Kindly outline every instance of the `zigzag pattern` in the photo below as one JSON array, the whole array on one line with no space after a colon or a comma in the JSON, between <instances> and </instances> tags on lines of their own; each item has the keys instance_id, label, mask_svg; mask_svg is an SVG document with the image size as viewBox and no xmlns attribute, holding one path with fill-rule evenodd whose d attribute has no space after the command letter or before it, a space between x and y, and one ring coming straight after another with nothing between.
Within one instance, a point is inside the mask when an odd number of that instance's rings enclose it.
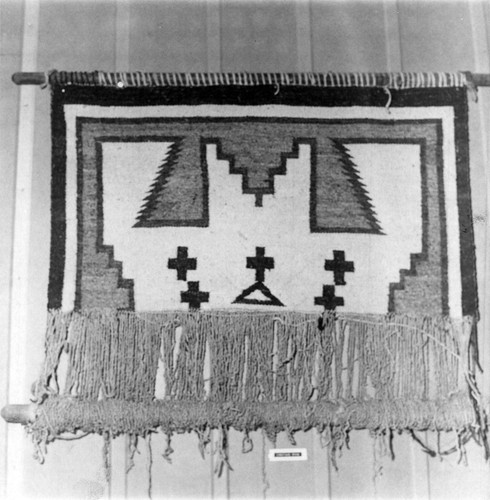
<instances>
[{"instance_id":1,"label":"zigzag pattern","mask_svg":"<svg viewBox=\"0 0 490 500\"><path fill-rule=\"evenodd\" d=\"M340 155L339 159L347 176L355 191L357 199L364 210L365 217L367 218L373 230L383 235L382 229L376 215L372 200L368 193L367 189L354 162L352 161L352 157L345 146L339 141L333 138L332 140L333 145Z\"/></svg>"},{"instance_id":2,"label":"zigzag pattern","mask_svg":"<svg viewBox=\"0 0 490 500\"><path fill-rule=\"evenodd\" d=\"M137 216L137 219L134 227L144 227L147 221L151 218L152 214L156 207L159 198L164 187L167 183L172 170L176 164L183 145L183 138L177 137L171 145L166 158L165 158L160 166L156 177L150 188L149 192L145 198L141 209Z\"/></svg>"}]
</instances>

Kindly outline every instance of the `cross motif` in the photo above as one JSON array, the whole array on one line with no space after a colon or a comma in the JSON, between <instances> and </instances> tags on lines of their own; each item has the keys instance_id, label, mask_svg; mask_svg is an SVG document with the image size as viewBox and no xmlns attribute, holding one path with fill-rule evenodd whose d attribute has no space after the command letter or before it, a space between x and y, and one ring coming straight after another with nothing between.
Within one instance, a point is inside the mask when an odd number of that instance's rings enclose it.
<instances>
[{"instance_id":1,"label":"cross motif","mask_svg":"<svg viewBox=\"0 0 490 500\"><path fill-rule=\"evenodd\" d=\"M259 282L263 282L265 279L265 269L269 270L274 268L274 259L271 257L265 257L265 247L256 247L256 257L247 257L247 263L246 265L247 269L255 269L256 273L255 281Z\"/></svg>"},{"instance_id":2,"label":"cross motif","mask_svg":"<svg viewBox=\"0 0 490 500\"><path fill-rule=\"evenodd\" d=\"M325 260L325 270L329 271L333 271L334 275L334 281L335 285L345 285L345 272L354 272L354 262L345 260L345 252L341 251L333 250L334 260Z\"/></svg>"},{"instance_id":3,"label":"cross motif","mask_svg":"<svg viewBox=\"0 0 490 500\"><path fill-rule=\"evenodd\" d=\"M172 258L168 259L168 268L177 270L177 279L185 281L187 280L187 271L192 270L196 270L197 264L197 258L188 258L188 248L179 246L177 250L177 258Z\"/></svg>"},{"instance_id":4,"label":"cross motif","mask_svg":"<svg viewBox=\"0 0 490 500\"><path fill-rule=\"evenodd\" d=\"M209 302L209 292L204 292L199 290L199 282L188 282L188 291L181 291L181 303L189 303L189 309L200 309L200 304L202 303Z\"/></svg>"},{"instance_id":5,"label":"cross motif","mask_svg":"<svg viewBox=\"0 0 490 500\"><path fill-rule=\"evenodd\" d=\"M338 306L344 306L344 301L343 297L335 297L335 287L331 285L323 285L323 295L319 297L314 297L314 304L322 306L327 310L334 310Z\"/></svg>"}]
</instances>

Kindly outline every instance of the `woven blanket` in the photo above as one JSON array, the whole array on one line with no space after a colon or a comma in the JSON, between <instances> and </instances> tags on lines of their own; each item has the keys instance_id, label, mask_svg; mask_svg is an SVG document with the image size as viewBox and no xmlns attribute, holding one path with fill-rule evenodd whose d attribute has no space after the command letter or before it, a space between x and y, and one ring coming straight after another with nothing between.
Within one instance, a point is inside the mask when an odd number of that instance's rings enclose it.
<instances>
[{"instance_id":1,"label":"woven blanket","mask_svg":"<svg viewBox=\"0 0 490 500\"><path fill-rule=\"evenodd\" d=\"M202 439L205 430L234 428L245 433L262 427L269 436L316 427L330 444L343 441L349 428L364 428L373 431L427 429L456 431L459 441L475 428L485 442L486 416L468 353L478 314L469 168L466 89L463 75L361 75L331 73L322 75L192 75L84 73L51 73L53 158L52 185L52 234L46 357L35 391L39 403L36 421L29 427L39 445L66 431L98 432L107 437L128 432L133 438L159 428L168 433L195 430Z\"/></svg>"},{"instance_id":2,"label":"woven blanket","mask_svg":"<svg viewBox=\"0 0 490 500\"><path fill-rule=\"evenodd\" d=\"M97 307L142 311L223 309L286 310L317 312L330 311L385 314L444 315L459 317L478 313L469 175L466 89L454 74L391 78L383 88L367 75L328 75L313 77L265 75L213 75L75 74L51 74L53 94L53 131L52 240L49 307L67 311Z\"/></svg>"}]
</instances>

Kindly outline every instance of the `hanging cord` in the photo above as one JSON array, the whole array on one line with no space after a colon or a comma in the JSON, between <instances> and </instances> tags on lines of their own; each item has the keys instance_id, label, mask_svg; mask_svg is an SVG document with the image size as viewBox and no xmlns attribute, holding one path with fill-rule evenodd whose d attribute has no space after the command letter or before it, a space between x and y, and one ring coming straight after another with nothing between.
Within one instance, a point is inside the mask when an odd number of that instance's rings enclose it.
<instances>
[{"instance_id":1,"label":"hanging cord","mask_svg":"<svg viewBox=\"0 0 490 500\"><path fill-rule=\"evenodd\" d=\"M390 108L392 101L392 95L388 85L385 85L383 88L384 93L387 94L388 98L386 105L385 103L385 108L390 115L391 113Z\"/></svg>"},{"instance_id":2,"label":"hanging cord","mask_svg":"<svg viewBox=\"0 0 490 500\"><path fill-rule=\"evenodd\" d=\"M147 446L147 462L148 484L148 488L147 492L148 494L148 498L151 500L152 498L152 469L153 459L152 455L151 434L151 430L145 437L146 442Z\"/></svg>"},{"instance_id":3,"label":"hanging cord","mask_svg":"<svg viewBox=\"0 0 490 500\"><path fill-rule=\"evenodd\" d=\"M109 432L105 432L103 438L104 436L103 455L103 460L105 476L106 483L109 485L110 484L112 468L111 461L111 436Z\"/></svg>"},{"instance_id":4,"label":"hanging cord","mask_svg":"<svg viewBox=\"0 0 490 500\"><path fill-rule=\"evenodd\" d=\"M263 499L266 500L267 496L267 491L269 490L270 486L267 475L266 460L266 434L263 428L262 431L262 460L261 469L262 473L263 495Z\"/></svg>"},{"instance_id":5,"label":"hanging cord","mask_svg":"<svg viewBox=\"0 0 490 500\"><path fill-rule=\"evenodd\" d=\"M135 464L134 463L134 456L136 452L140 453L137 448L138 438L139 437L135 434L129 434L129 437L127 445L128 446L127 451L128 461L125 473L128 474Z\"/></svg>"},{"instance_id":6,"label":"hanging cord","mask_svg":"<svg viewBox=\"0 0 490 500\"><path fill-rule=\"evenodd\" d=\"M460 460L457 462L459 463L465 454L462 450L472 437L478 442L474 433L470 430L466 430L457 433L458 439L458 443L455 445L445 450L441 450L440 445L440 431L437 432L437 450L432 449L428 444L424 443L414 430L410 430L409 433L413 440L421 446L422 451L426 453L433 458L439 456L442 460L442 457L450 455L459 451L460 455Z\"/></svg>"},{"instance_id":7,"label":"hanging cord","mask_svg":"<svg viewBox=\"0 0 490 500\"><path fill-rule=\"evenodd\" d=\"M488 417L484 408L483 399L476 382L474 373L469 372L465 376L466 381L468 386L470 399L473 406L478 428L478 433L480 437L482 445L484 449L485 456L485 460L488 461L490 457L490 446L488 440Z\"/></svg>"},{"instance_id":8,"label":"hanging cord","mask_svg":"<svg viewBox=\"0 0 490 500\"><path fill-rule=\"evenodd\" d=\"M163 453L162 452L162 456L167 463L171 464L172 462L171 454L175 452L174 451L171 445L171 442L172 434L169 430L166 435L166 447ZM203 452L201 452L203 456L204 459L204 457Z\"/></svg>"},{"instance_id":9,"label":"hanging cord","mask_svg":"<svg viewBox=\"0 0 490 500\"><path fill-rule=\"evenodd\" d=\"M465 72L461 72L464 76L467 89L468 93L472 96L473 102L477 103L478 101L478 88L475 82L472 72L468 71L463 71Z\"/></svg>"},{"instance_id":10,"label":"hanging cord","mask_svg":"<svg viewBox=\"0 0 490 500\"><path fill-rule=\"evenodd\" d=\"M55 439L57 440L72 441L81 439L89 435L90 433L91 432L86 432L79 435L73 436L56 436Z\"/></svg>"},{"instance_id":11,"label":"hanging cord","mask_svg":"<svg viewBox=\"0 0 490 500\"><path fill-rule=\"evenodd\" d=\"M209 426L208 426L203 429L196 429L196 431L195 431L198 436L198 447L202 458L205 459L206 448L211 441L211 430ZM167 442L170 444L170 441Z\"/></svg>"},{"instance_id":12,"label":"hanging cord","mask_svg":"<svg viewBox=\"0 0 490 500\"><path fill-rule=\"evenodd\" d=\"M248 430L244 432L244 436L242 442L242 453L248 453L252 451L254 447L253 442L249 435L249 431Z\"/></svg>"},{"instance_id":13,"label":"hanging cord","mask_svg":"<svg viewBox=\"0 0 490 500\"><path fill-rule=\"evenodd\" d=\"M220 427L218 435L218 440L216 443L216 447L215 451L218 455L218 461L215 468L214 472L217 474L218 478L222 475L225 465L229 470L234 471L229 462L228 449L228 430L224 427Z\"/></svg>"}]
</instances>

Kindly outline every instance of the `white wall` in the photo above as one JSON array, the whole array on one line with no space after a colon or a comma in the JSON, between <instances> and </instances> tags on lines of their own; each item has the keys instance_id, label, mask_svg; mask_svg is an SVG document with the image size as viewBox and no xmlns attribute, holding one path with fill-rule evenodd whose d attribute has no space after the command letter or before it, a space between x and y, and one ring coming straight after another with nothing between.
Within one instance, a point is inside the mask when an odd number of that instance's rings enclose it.
<instances>
[{"instance_id":1,"label":"white wall","mask_svg":"<svg viewBox=\"0 0 490 500\"><path fill-rule=\"evenodd\" d=\"M6 403L9 392L26 401L42 359L49 248L50 136L49 90L17 88L10 80L10 74L20 70L45 71L53 68L66 70L195 71L381 71L469 71L490 72L490 3L472 1L352 1L240 2L108 0L99 1L3 0L0 4L1 41L0 52L0 214L0 406ZM340 472L331 471L325 450L320 448L313 433L298 435L298 444L307 447L311 458L306 464L266 464L263 471L263 437L256 432L254 453L241 455L241 435L231 434L231 460L235 470L217 479L212 473L214 459L201 460L194 435L177 436L173 465L168 465L160 456L164 438L154 437L153 495L176 496L230 497L261 496L268 482L267 497L384 497L389 498L436 497L485 498L490 497L489 466L483 463L479 447L469 447L469 467L456 465L456 459L430 460L405 436L395 438L396 461L383 460L383 474L374 478L373 442L365 432L352 433L351 450L343 453ZM41 466L33 461L31 445L20 429L0 423L0 481L21 496L98 498L147 495L146 448L142 444L135 468L125 477L124 437L113 443L114 473L110 488L105 487L102 466L102 440L97 436L78 441L54 443L49 449L46 463ZM471 165L479 280L483 319L480 327L484 366L490 364L490 340L483 334L490 331L490 308L485 306L485 278L490 268L490 252L486 252L487 208L490 89L480 89L479 104L470 103ZM32 166L31 224L24 239L29 256L18 264L18 271L27 273L24 338L18 335L19 317L10 317L11 302L12 246L16 171L27 169ZM32 140L29 126L34 124Z\"/></svg>"}]
</instances>

